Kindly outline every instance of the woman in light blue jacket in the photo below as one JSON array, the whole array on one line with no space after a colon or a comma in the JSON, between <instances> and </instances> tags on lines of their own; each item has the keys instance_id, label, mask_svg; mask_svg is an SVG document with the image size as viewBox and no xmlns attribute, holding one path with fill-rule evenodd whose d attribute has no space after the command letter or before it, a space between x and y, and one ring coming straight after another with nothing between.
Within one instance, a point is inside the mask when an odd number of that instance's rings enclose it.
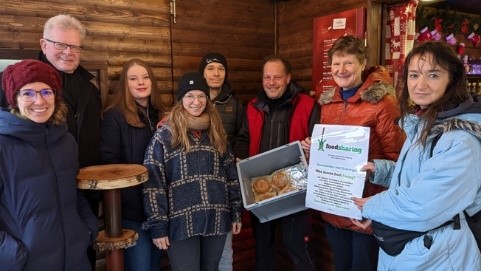
<instances>
[{"instance_id":1,"label":"woman in light blue jacket","mask_svg":"<svg viewBox=\"0 0 481 271\"><path fill-rule=\"evenodd\" d=\"M353 200L361 208L363 217L369 220L356 222L362 225L370 224L371 220L396 229L425 232L407 243L398 255L389 255L384 249L380 249L378 270L481 270L481 256L473 235L465 219L464 210L470 215L476 214L481 208L481 98L471 96L466 90L466 79L462 63L448 46L435 42L426 42L413 49L407 57L403 73L403 89L400 97L401 125L408 136L396 164L380 160L375 160L364 168L374 173L371 179L374 183L389 186L388 190L372 197ZM382 248L382 238L377 238Z\"/></svg>"}]
</instances>

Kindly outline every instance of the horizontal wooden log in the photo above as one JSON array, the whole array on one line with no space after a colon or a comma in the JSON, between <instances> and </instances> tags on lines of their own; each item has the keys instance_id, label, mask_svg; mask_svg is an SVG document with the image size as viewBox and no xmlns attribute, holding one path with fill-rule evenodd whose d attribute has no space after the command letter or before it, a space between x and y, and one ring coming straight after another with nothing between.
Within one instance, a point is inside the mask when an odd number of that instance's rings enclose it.
<instances>
[{"instance_id":1,"label":"horizontal wooden log","mask_svg":"<svg viewBox=\"0 0 481 271\"><path fill-rule=\"evenodd\" d=\"M228 80L232 85L234 81L235 82L241 82L245 84L249 84L252 86L256 85L261 86L262 82L262 74L261 70L257 71L236 71L230 70L228 76ZM193 72L191 71L197 72L198 70L197 66L192 66L188 68L173 68L174 74L174 81L178 81L182 75L186 72Z\"/></svg>"},{"instance_id":2,"label":"horizontal wooden log","mask_svg":"<svg viewBox=\"0 0 481 271\"><path fill-rule=\"evenodd\" d=\"M79 3L68 4L63 0L35 1L37 0L23 0L21 4L16 1L2 1L2 9L6 9L10 13L20 17L29 16L35 17L39 16L39 9L44 17L45 21L49 18L58 14L70 14L76 17L80 20L90 21L95 19L108 21L113 17L118 17L119 20L127 14L131 14L131 18L136 14L145 14L154 18L161 15L170 13L170 9L169 0L141 0L135 1L135 7L136 13L131 12L132 6L130 1L108 1L88 0L74 1ZM135 23L135 20L130 20L126 23ZM165 18L168 16L161 16Z\"/></svg>"},{"instance_id":3,"label":"horizontal wooden log","mask_svg":"<svg viewBox=\"0 0 481 271\"><path fill-rule=\"evenodd\" d=\"M170 58L171 48L171 43L166 40L150 40L151 36L145 38L148 39L142 39L130 37L121 37L111 38L94 36L89 36L84 40L83 44L86 50L97 51L112 51L135 52L168 55Z\"/></svg>"},{"instance_id":4,"label":"horizontal wooden log","mask_svg":"<svg viewBox=\"0 0 481 271\"><path fill-rule=\"evenodd\" d=\"M282 56L288 59L293 60L304 57L304 56L308 55L312 55L312 49L311 45L307 45L311 47L299 46L300 47L281 48L283 49L282 54Z\"/></svg>"},{"instance_id":5,"label":"horizontal wooden log","mask_svg":"<svg viewBox=\"0 0 481 271\"><path fill-rule=\"evenodd\" d=\"M167 94L172 93L172 85L170 80L157 80L157 87L161 93L163 93ZM110 89L109 93L115 93L119 88L119 81L117 80L109 80L109 89Z\"/></svg>"},{"instance_id":6,"label":"horizontal wooden log","mask_svg":"<svg viewBox=\"0 0 481 271\"><path fill-rule=\"evenodd\" d=\"M198 56L186 55L175 56L173 61L175 67L184 67L188 68L197 69L200 64L202 57L208 53L214 52L218 52L222 54L226 57L228 65L229 72L234 71L261 71L263 63L263 59L261 57L253 59L247 59L245 55L239 54L238 52L231 50L227 50L223 49L218 51L212 49L206 50L204 49L203 53Z\"/></svg>"},{"instance_id":7,"label":"horizontal wooden log","mask_svg":"<svg viewBox=\"0 0 481 271\"><path fill-rule=\"evenodd\" d=\"M83 56L93 53L97 59L102 52L119 51L137 54L137 53L148 54L163 55L166 59L170 59L170 42L158 41L153 42L148 40L119 38L112 39L100 38L86 37L83 44L85 48L83 52ZM0 47L19 48L40 49L39 41L42 34L36 33L20 32L22 33L4 31L0 27L0 35L5 37L12 36L12 38L8 42L0 41ZM164 60L163 63L167 63L170 67L170 60Z\"/></svg>"},{"instance_id":8,"label":"horizontal wooden log","mask_svg":"<svg viewBox=\"0 0 481 271\"><path fill-rule=\"evenodd\" d=\"M11 31L24 31L33 33L37 33L41 35L43 31L43 26L46 20L40 20L36 17L25 17L13 14L3 14L0 17L0 29L5 29Z\"/></svg>"},{"instance_id":9,"label":"horizontal wooden log","mask_svg":"<svg viewBox=\"0 0 481 271\"><path fill-rule=\"evenodd\" d=\"M170 68L158 67L151 65L150 65L157 81L170 81L172 75L171 71L172 71ZM110 66L109 69L109 79L112 80L118 80L120 76L123 66L124 65L120 66Z\"/></svg>"},{"instance_id":10,"label":"horizontal wooden log","mask_svg":"<svg viewBox=\"0 0 481 271\"><path fill-rule=\"evenodd\" d=\"M294 74L298 74L302 73L302 70L308 68L312 68L312 55L309 57L302 57L291 60L290 61L293 73Z\"/></svg>"},{"instance_id":11,"label":"horizontal wooden log","mask_svg":"<svg viewBox=\"0 0 481 271\"><path fill-rule=\"evenodd\" d=\"M177 1L177 17L178 21L182 21L184 18L190 20L198 18L203 18L200 20L210 20L213 22L221 22L234 19L238 22L247 22L252 24L259 23L273 25L274 7L272 3L261 1L235 1L234 5L225 1L220 1L220 3L212 4L206 3L206 1L198 0L191 0L189 1ZM205 16L205 11L208 10L210 14L215 14L215 16Z\"/></svg>"},{"instance_id":12,"label":"horizontal wooden log","mask_svg":"<svg viewBox=\"0 0 481 271\"><path fill-rule=\"evenodd\" d=\"M86 59L92 60L97 59L108 59L109 66L119 66L124 65L124 63L131 59L138 58L158 67L170 67L171 61L168 56L147 53L137 52L117 52L119 51L100 52L86 51L82 53L82 57ZM100 54L100 56L97 55Z\"/></svg>"},{"instance_id":13,"label":"horizontal wooden log","mask_svg":"<svg viewBox=\"0 0 481 271\"><path fill-rule=\"evenodd\" d=\"M226 56L230 70L238 67L235 69L255 70L262 69L263 60L265 57L273 54L273 49L258 49L250 47L240 47L234 46L228 47L220 45L211 45L209 50L202 49L192 44L184 44L185 47L180 49L173 49L175 67L183 67L198 66L202 57L206 54L212 52L218 52L223 54ZM231 61L232 58L237 59L243 58L243 61L252 62L252 66L244 62ZM232 57L223 52L229 47L229 53ZM191 60L183 59L180 58L191 57L194 56Z\"/></svg>"},{"instance_id":14,"label":"horizontal wooden log","mask_svg":"<svg viewBox=\"0 0 481 271\"><path fill-rule=\"evenodd\" d=\"M292 3L279 3L279 22L284 25L286 22L293 21L298 21L307 20L311 17L317 17L335 13L352 9L362 6L366 2L363 0L354 0L332 1L328 1L308 0L302 5Z\"/></svg>"},{"instance_id":15,"label":"horizontal wooden log","mask_svg":"<svg viewBox=\"0 0 481 271\"><path fill-rule=\"evenodd\" d=\"M216 33L223 32L236 33L240 34L243 33L257 35L272 35L272 27L265 27L267 26L271 26L275 23L273 17L267 16L261 16L253 22L251 14L245 21L240 21L238 16L232 15L225 18L220 18L217 16L210 17L191 18L194 16L190 15L187 17L179 17L175 24L172 25L173 29L181 29L194 31L199 29L199 25L202 25L202 32L212 32ZM224 26L229 25L231 28L227 30Z\"/></svg>"},{"instance_id":16,"label":"horizontal wooden log","mask_svg":"<svg viewBox=\"0 0 481 271\"><path fill-rule=\"evenodd\" d=\"M237 8L239 14L242 10L242 12L251 12L263 10L270 10L272 13L274 5L268 1L255 1L257 0L249 1L236 1L214 0L191 0L187 1L177 1L177 8L186 8L189 12L193 10L208 10L219 9L214 12L210 13L213 14L222 13L223 9L224 10ZM196 7L195 9L192 7ZM205 15L202 17L206 17Z\"/></svg>"},{"instance_id":17,"label":"horizontal wooden log","mask_svg":"<svg viewBox=\"0 0 481 271\"><path fill-rule=\"evenodd\" d=\"M261 36L249 35L233 33L215 33L211 32L209 33L193 30L176 29L172 31L172 42L176 43L209 44L225 44L223 45L234 44L240 46L250 47L264 49L268 49L265 47L273 42L268 36Z\"/></svg>"},{"instance_id":18,"label":"horizontal wooden log","mask_svg":"<svg viewBox=\"0 0 481 271\"><path fill-rule=\"evenodd\" d=\"M287 35L278 41L279 48L288 48L289 46L294 47L303 46L307 46L311 45L312 46L313 35L312 30L312 26L306 27L304 24L304 29L301 31L294 31L290 34L285 34Z\"/></svg>"},{"instance_id":19,"label":"horizontal wooden log","mask_svg":"<svg viewBox=\"0 0 481 271\"><path fill-rule=\"evenodd\" d=\"M109 23L103 22L95 22L91 23L85 23L88 30L88 34L92 36L99 37L136 38L151 37L154 33L160 39L165 40L163 39L170 40L170 31L167 27L153 26L144 26L140 27L135 24L129 24Z\"/></svg>"}]
</instances>

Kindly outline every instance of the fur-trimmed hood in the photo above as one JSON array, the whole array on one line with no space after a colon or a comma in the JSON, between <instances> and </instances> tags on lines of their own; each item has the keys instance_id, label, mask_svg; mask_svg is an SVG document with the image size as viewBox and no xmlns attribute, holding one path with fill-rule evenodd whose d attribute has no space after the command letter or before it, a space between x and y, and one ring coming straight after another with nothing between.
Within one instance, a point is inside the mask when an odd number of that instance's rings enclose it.
<instances>
[{"instance_id":1,"label":"fur-trimmed hood","mask_svg":"<svg viewBox=\"0 0 481 271\"><path fill-rule=\"evenodd\" d=\"M349 99L351 101L355 101L360 100L369 102L374 104L379 102L382 98L389 94L396 96L395 90L392 85L392 81L386 68L382 66L373 66L364 72L366 78L361 86L354 96ZM328 104L339 99L343 100L340 95L340 90L339 86L334 88L326 91L321 94L318 100L319 104L323 105Z\"/></svg>"},{"instance_id":2,"label":"fur-trimmed hood","mask_svg":"<svg viewBox=\"0 0 481 271\"><path fill-rule=\"evenodd\" d=\"M481 124L473 121L457 118L452 118L445 120L440 123L436 125L431 129L431 133L430 138L434 138L439 136L446 132L458 130L462 130L467 132L473 135L481 141Z\"/></svg>"}]
</instances>

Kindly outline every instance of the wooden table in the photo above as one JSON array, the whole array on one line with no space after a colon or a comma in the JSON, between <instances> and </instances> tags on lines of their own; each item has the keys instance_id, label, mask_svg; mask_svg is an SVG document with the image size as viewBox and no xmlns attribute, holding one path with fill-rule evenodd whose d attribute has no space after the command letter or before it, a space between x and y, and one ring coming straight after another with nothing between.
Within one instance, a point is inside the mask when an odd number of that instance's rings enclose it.
<instances>
[{"instance_id":1,"label":"wooden table","mask_svg":"<svg viewBox=\"0 0 481 271\"><path fill-rule=\"evenodd\" d=\"M77 177L77 186L79 189L94 190L103 190L105 219L105 230L101 231L95 242L94 247L98 252L106 252L106 270L113 271L124 271L123 254L123 249L135 245L138 235L135 231L128 229L122 229L121 216L121 196L120 189L138 185L148 180L148 174L147 170L144 166L135 164L112 164L105 165L92 166L81 168Z\"/></svg>"}]
</instances>

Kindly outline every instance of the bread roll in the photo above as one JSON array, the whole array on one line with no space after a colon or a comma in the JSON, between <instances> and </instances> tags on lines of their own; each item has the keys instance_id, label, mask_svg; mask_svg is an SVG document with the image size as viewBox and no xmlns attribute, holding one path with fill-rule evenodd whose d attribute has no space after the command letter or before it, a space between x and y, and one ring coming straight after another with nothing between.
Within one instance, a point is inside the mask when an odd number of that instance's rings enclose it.
<instances>
[{"instance_id":1,"label":"bread roll","mask_svg":"<svg viewBox=\"0 0 481 271\"><path fill-rule=\"evenodd\" d=\"M285 188L290 182L290 180L287 174L281 171L278 172L273 174L272 179L272 185L279 191Z\"/></svg>"},{"instance_id":2,"label":"bread roll","mask_svg":"<svg viewBox=\"0 0 481 271\"><path fill-rule=\"evenodd\" d=\"M253 180L252 186L253 192L257 194L261 194L269 192L271 190L271 186L270 182L267 179L261 178L254 181Z\"/></svg>"}]
</instances>

